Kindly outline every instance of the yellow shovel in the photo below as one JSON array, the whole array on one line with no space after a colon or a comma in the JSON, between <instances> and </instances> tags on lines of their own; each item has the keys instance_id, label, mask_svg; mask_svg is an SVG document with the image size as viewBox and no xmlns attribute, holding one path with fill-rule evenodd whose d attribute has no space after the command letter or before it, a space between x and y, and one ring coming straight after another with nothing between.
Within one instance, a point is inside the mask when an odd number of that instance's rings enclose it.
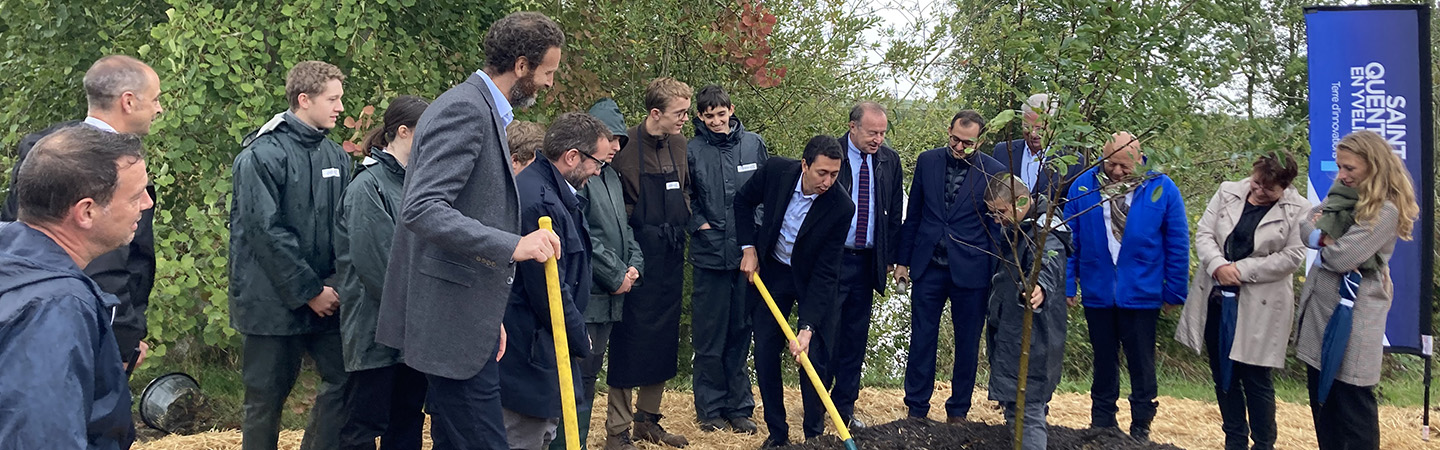
<instances>
[{"instance_id":1,"label":"yellow shovel","mask_svg":"<svg viewBox=\"0 0 1440 450\"><path fill-rule=\"evenodd\" d=\"M815 390L829 414L847 450L858 450L855 443L823 384L808 357L808 353L801 353L800 362ZM752 274L752 280L784 334L788 342L794 342L798 339L790 327L786 317L781 312L759 276L758 271Z\"/></svg>"},{"instance_id":2,"label":"yellow shovel","mask_svg":"<svg viewBox=\"0 0 1440 450\"><path fill-rule=\"evenodd\" d=\"M565 432L566 449L579 450L580 446L577 425L576 399L564 315L556 255L546 260L544 264L546 278L550 319L555 350L562 408L562 425ZM539 228L553 231L552 218L544 216L539 219Z\"/></svg>"}]
</instances>

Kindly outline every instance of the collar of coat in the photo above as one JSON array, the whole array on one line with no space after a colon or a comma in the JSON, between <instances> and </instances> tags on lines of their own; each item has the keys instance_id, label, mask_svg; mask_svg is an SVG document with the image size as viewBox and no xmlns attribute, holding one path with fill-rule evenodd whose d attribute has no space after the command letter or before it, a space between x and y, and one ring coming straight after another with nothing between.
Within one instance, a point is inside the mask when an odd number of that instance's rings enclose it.
<instances>
[{"instance_id":1,"label":"collar of coat","mask_svg":"<svg viewBox=\"0 0 1440 450\"><path fill-rule=\"evenodd\" d=\"M21 289L28 285L55 279L72 278L82 282L97 299L103 308L117 306L120 300L113 295L103 292L91 278L87 276L62 247L46 234L22 222L0 222L0 293Z\"/></svg>"},{"instance_id":2,"label":"collar of coat","mask_svg":"<svg viewBox=\"0 0 1440 450\"><path fill-rule=\"evenodd\" d=\"M541 155L537 155L536 160L521 173L535 170L539 176L555 189L564 207L572 210L578 206L580 201L576 192L572 192L571 187L564 184L568 182L557 168L548 159Z\"/></svg>"},{"instance_id":3,"label":"collar of coat","mask_svg":"<svg viewBox=\"0 0 1440 450\"><path fill-rule=\"evenodd\" d=\"M317 129L305 123L288 110L276 114L257 130L242 141L242 146L247 146L260 137L273 132L287 132L295 136L296 140L307 148L313 148L325 139L328 134L329 130Z\"/></svg>"},{"instance_id":4,"label":"collar of coat","mask_svg":"<svg viewBox=\"0 0 1440 450\"><path fill-rule=\"evenodd\" d=\"M360 167L356 172L367 170L372 166L379 165L389 171L402 177L405 175L405 167L401 165L395 157L382 149L378 148L372 148L369 155L362 159Z\"/></svg>"},{"instance_id":5,"label":"collar of coat","mask_svg":"<svg viewBox=\"0 0 1440 450\"><path fill-rule=\"evenodd\" d=\"M721 134L711 131L705 123L698 117L691 119L695 129L695 135L700 138L707 144L718 148L723 147L727 147L735 145L745 131L742 123L736 116L731 116L729 120L730 132L726 134Z\"/></svg>"}]
</instances>

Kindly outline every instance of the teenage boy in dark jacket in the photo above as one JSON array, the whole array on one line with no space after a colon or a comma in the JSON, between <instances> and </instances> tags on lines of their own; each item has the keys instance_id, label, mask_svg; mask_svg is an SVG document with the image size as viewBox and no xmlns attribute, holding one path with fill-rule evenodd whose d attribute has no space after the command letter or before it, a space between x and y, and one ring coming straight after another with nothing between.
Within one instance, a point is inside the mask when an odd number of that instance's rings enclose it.
<instances>
[{"instance_id":1,"label":"teenage boy in dark jacket","mask_svg":"<svg viewBox=\"0 0 1440 450\"><path fill-rule=\"evenodd\" d=\"M290 107L243 140L245 147L232 166L233 199L230 218L230 307L232 327L243 334L242 376L246 387L242 445L244 449L276 449L282 408L300 370L302 354L310 354L322 378L304 437L303 448L336 448L342 421L342 386L346 380L338 324L339 298L334 288L335 258L332 235L337 212L349 176L351 159L327 134L342 111L343 75L336 66L317 61L297 63L287 76L286 91Z\"/></svg>"},{"instance_id":2,"label":"teenage boy in dark jacket","mask_svg":"<svg viewBox=\"0 0 1440 450\"><path fill-rule=\"evenodd\" d=\"M736 217L732 208L735 194L769 157L764 141L759 135L745 130L740 120L733 115L735 108L726 92L719 85L708 85L696 95L697 118L692 119L696 135L688 143L687 154L691 184L690 259L693 267L692 320L692 342L695 353L693 387L697 420L704 431L732 430L748 433L756 433L757 426L751 419L754 407L747 366L751 329L745 309L748 284L739 268L741 254L735 224L737 220L756 221L755 217Z\"/></svg>"}]
</instances>

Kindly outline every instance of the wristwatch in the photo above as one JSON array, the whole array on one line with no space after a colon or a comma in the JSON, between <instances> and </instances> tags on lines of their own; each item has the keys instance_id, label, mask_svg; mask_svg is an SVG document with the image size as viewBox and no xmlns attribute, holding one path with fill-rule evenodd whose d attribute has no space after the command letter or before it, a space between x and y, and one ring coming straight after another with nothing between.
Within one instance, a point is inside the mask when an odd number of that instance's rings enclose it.
<instances>
[{"instance_id":1,"label":"wristwatch","mask_svg":"<svg viewBox=\"0 0 1440 450\"><path fill-rule=\"evenodd\" d=\"M799 330L800 331L808 331L814 333L813 326L809 324L804 324L806 325L801 326Z\"/></svg>"}]
</instances>

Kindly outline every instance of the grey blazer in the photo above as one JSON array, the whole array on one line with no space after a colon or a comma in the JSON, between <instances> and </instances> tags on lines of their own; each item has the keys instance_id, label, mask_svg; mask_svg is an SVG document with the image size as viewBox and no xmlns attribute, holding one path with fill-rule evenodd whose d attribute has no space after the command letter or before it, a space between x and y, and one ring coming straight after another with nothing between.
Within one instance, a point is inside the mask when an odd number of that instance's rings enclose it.
<instances>
[{"instance_id":1,"label":"grey blazer","mask_svg":"<svg viewBox=\"0 0 1440 450\"><path fill-rule=\"evenodd\" d=\"M376 336L377 342L401 350L405 363L421 372L453 379L471 379L488 363L493 362L516 264L510 260L520 238L519 198L509 162L509 148L504 136L504 126L486 83L476 74L437 98L419 118L388 268Z\"/></svg>"}]
</instances>

